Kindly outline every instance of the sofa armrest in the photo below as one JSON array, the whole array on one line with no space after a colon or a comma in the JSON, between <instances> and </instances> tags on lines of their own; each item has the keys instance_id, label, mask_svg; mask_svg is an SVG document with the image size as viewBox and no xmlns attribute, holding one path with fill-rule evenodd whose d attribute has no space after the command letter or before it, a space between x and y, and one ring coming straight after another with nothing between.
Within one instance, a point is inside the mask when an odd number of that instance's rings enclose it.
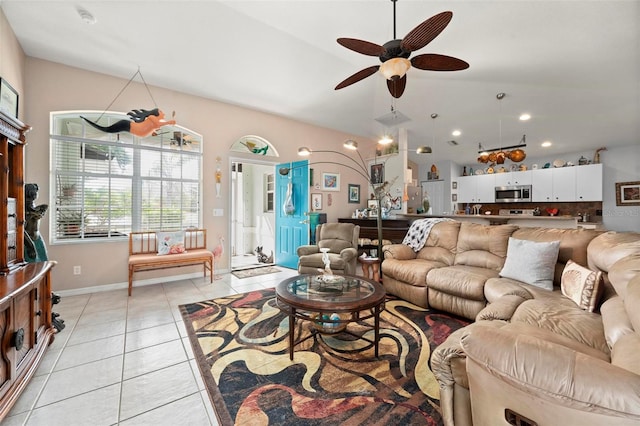
<instances>
[{"instance_id":1,"label":"sofa armrest","mask_svg":"<svg viewBox=\"0 0 640 426\"><path fill-rule=\"evenodd\" d=\"M356 257L358 253L357 249L353 248L346 248L342 250L341 249L340 256L341 258L348 262L355 258Z\"/></svg>"},{"instance_id":2,"label":"sofa armrest","mask_svg":"<svg viewBox=\"0 0 640 426\"><path fill-rule=\"evenodd\" d=\"M491 321L496 320L510 321L510 320L518 306L527 299L524 298L518 295L505 295L494 302L489 304L479 312L476 317L476 321L487 320Z\"/></svg>"},{"instance_id":3,"label":"sofa armrest","mask_svg":"<svg viewBox=\"0 0 640 426\"><path fill-rule=\"evenodd\" d=\"M485 371L492 377L504 383L501 394L491 396L496 400L509 401L510 393L515 391L525 393L533 400L542 400L555 405L581 411L608 416L633 418L640 422L640 376L602 360L567 347L544 339L510 331L506 328L498 329L476 328L461 337L461 345L468 359L477 367ZM472 371L468 362L467 369L471 376ZM473 398L474 390L472 385L470 389Z\"/></svg>"},{"instance_id":4,"label":"sofa armrest","mask_svg":"<svg viewBox=\"0 0 640 426\"><path fill-rule=\"evenodd\" d=\"M416 258L416 254L413 249L406 245L402 244L393 244L389 245L386 245L383 247L384 259L409 260Z\"/></svg>"},{"instance_id":5,"label":"sofa armrest","mask_svg":"<svg viewBox=\"0 0 640 426\"><path fill-rule=\"evenodd\" d=\"M317 245L303 245L298 247L296 251L298 256L310 255L311 254L320 253L319 248Z\"/></svg>"}]
</instances>

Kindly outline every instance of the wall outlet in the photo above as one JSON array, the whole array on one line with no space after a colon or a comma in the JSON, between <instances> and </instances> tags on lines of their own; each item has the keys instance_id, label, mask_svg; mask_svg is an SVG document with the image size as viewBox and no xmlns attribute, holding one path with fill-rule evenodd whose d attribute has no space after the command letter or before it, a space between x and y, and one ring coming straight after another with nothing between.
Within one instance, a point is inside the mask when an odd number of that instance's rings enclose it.
<instances>
[{"instance_id":1,"label":"wall outlet","mask_svg":"<svg viewBox=\"0 0 640 426\"><path fill-rule=\"evenodd\" d=\"M73 274L76 275L81 275L81 266L74 266L73 269Z\"/></svg>"}]
</instances>

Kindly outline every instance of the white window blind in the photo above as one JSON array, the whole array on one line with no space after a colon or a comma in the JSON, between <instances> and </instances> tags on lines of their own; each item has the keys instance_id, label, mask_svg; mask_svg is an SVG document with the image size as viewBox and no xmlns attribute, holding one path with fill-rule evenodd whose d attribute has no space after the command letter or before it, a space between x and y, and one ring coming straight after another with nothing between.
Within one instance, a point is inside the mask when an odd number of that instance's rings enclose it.
<instances>
[{"instance_id":1,"label":"white window blind","mask_svg":"<svg viewBox=\"0 0 640 426\"><path fill-rule=\"evenodd\" d=\"M116 113L75 112L71 113L53 113L51 123L51 192L55 209L51 209L51 242L74 241L89 239L120 238L135 230L162 230L201 227L202 169L202 136L179 126L164 126L156 134L142 139L127 132L111 134L95 129L83 120L82 116L103 126L107 126L119 120L129 120L128 115Z\"/></svg>"}]
</instances>

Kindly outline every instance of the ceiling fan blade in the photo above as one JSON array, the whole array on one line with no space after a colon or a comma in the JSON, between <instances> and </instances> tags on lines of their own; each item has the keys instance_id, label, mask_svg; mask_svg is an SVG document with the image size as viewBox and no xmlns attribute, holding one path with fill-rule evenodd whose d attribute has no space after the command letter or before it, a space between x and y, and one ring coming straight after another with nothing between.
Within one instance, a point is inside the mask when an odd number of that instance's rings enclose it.
<instances>
[{"instance_id":1,"label":"ceiling fan blade","mask_svg":"<svg viewBox=\"0 0 640 426\"><path fill-rule=\"evenodd\" d=\"M335 87L335 91L341 89L355 83L371 75L378 71L379 67L380 66L376 65L362 70L355 73L344 80Z\"/></svg>"},{"instance_id":2,"label":"ceiling fan blade","mask_svg":"<svg viewBox=\"0 0 640 426\"><path fill-rule=\"evenodd\" d=\"M404 50L409 52L418 50L425 46L438 36L442 32L452 19L453 14L449 11L446 11L439 14L435 15L421 23L407 34L401 42L401 48Z\"/></svg>"},{"instance_id":3,"label":"ceiling fan blade","mask_svg":"<svg viewBox=\"0 0 640 426\"><path fill-rule=\"evenodd\" d=\"M400 98L405 90L406 84L406 73L402 78L393 80L387 80L388 89L391 95L395 98Z\"/></svg>"},{"instance_id":4,"label":"ceiling fan blade","mask_svg":"<svg viewBox=\"0 0 640 426\"><path fill-rule=\"evenodd\" d=\"M385 52L385 49L381 46L370 42L357 39L349 38L338 38L337 41L339 44L349 49L362 54L370 56L379 56Z\"/></svg>"},{"instance_id":5,"label":"ceiling fan blade","mask_svg":"<svg viewBox=\"0 0 640 426\"><path fill-rule=\"evenodd\" d=\"M421 54L411 59L411 65L417 69L435 71L454 71L463 70L469 68L469 64L461 59L444 55L436 54Z\"/></svg>"}]
</instances>

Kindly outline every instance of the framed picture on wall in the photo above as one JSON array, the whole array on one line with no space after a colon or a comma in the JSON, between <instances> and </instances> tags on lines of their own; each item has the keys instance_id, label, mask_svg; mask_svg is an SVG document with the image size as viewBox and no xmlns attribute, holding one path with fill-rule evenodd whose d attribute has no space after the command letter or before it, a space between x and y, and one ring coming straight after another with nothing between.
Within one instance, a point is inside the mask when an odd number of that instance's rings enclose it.
<instances>
[{"instance_id":1,"label":"framed picture on wall","mask_svg":"<svg viewBox=\"0 0 640 426\"><path fill-rule=\"evenodd\" d=\"M453 194L452 195L452 202L457 202L457 194L455 193Z\"/></svg>"},{"instance_id":2,"label":"framed picture on wall","mask_svg":"<svg viewBox=\"0 0 640 426\"><path fill-rule=\"evenodd\" d=\"M384 181L384 164L372 164L371 167L371 184L382 184Z\"/></svg>"},{"instance_id":3,"label":"framed picture on wall","mask_svg":"<svg viewBox=\"0 0 640 426\"><path fill-rule=\"evenodd\" d=\"M322 210L322 194L320 193L312 193L311 196L311 207L312 211Z\"/></svg>"},{"instance_id":4,"label":"framed picture on wall","mask_svg":"<svg viewBox=\"0 0 640 426\"><path fill-rule=\"evenodd\" d=\"M348 202L351 203L360 203L360 185L354 184L348 184Z\"/></svg>"},{"instance_id":5,"label":"framed picture on wall","mask_svg":"<svg viewBox=\"0 0 640 426\"><path fill-rule=\"evenodd\" d=\"M322 173L322 190L329 191L340 191L340 173Z\"/></svg>"},{"instance_id":6,"label":"framed picture on wall","mask_svg":"<svg viewBox=\"0 0 640 426\"><path fill-rule=\"evenodd\" d=\"M19 97L17 92L9 85L5 79L0 78L0 110L11 117L18 118L18 101Z\"/></svg>"},{"instance_id":7,"label":"framed picture on wall","mask_svg":"<svg viewBox=\"0 0 640 426\"><path fill-rule=\"evenodd\" d=\"M458 184L457 181L452 181L452 189L456 190L458 188Z\"/></svg>"},{"instance_id":8,"label":"framed picture on wall","mask_svg":"<svg viewBox=\"0 0 640 426\"><path fill-rule=\"evenodd\" d=\"M640 206L640 181L636 181L632 182L620 182L616 183L616 206Z\"/></svg>"}]
</instances>

